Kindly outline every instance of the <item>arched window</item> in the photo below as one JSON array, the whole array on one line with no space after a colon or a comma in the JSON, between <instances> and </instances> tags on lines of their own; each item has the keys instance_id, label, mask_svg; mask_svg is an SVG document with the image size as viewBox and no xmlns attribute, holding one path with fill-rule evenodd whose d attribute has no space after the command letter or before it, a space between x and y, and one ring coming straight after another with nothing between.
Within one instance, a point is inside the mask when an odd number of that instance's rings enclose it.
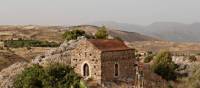
<instances>
[{"instance_id":1,"label":"arched window","mask_svg":"<svg viewBox=\"0 0 200 88\"><path fill-rule=\"evenodd\" d=\"M83 69L83 76L85 77L89 76L89 68L88 64L84 64Z\"/></svg>"},{"instance_id":2,"label":"arched window","mask_svg":"<svg viewBox=\"0 0 200 88\"><path fill-rule=\"evenodd\" d=\"M114 66L114 75L117 76L119 75L119 66L120 65L116 64Z\"/></svg>"}]
</instances>

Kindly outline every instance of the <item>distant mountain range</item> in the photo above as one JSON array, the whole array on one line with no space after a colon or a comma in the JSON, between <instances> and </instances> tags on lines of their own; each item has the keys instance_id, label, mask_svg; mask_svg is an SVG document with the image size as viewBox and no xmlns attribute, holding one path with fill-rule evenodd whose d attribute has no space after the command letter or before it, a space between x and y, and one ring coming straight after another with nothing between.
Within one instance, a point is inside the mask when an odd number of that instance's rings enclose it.
<instances>
[{"instance_id":1,"label":"distant mountain range","mask_svg":"<svg viewBox=\"0 0 200 88\"><path fill-rule=\"evenodd\" d=\"M133 32L141 33L142 34L153 37L165 40L177 42L200 42L200 23L184 24L185 23L171 22L156 22L151 24L147 26L138 25L132 24L123 23L113 22L93 22L95 23L90 23L94 25L100 26L104 25L110 28L126 31Z\"/></svg>"}]
</instances>

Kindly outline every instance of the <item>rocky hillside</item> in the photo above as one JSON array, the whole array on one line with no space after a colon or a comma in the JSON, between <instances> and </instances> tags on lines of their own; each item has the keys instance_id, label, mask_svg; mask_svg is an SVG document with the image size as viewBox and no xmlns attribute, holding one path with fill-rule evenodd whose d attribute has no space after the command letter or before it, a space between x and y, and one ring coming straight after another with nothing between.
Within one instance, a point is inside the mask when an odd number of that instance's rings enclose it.
<instances>
[{"instance_id":1,"label":"rocky hillside","mask_svg":"<svg viewBox=\"0 0 200 88\"><path fill-rule=\"evenodd\" d=\"M77 44L78 44L79 40L85 39L87 38L81 37L76 40L72 40L68 42L66 41L62 44L61 45L61 46L55 49L52 49L47 52L43 54L39 55L29 63L27 62L22 61L14 64L7 68L3 69L0 73L0 88L12 88L13 86L13 82L17 74L20 74L24 69L25 68L26 68L34 64L38 64L42 66L44 66L49 63L63 63L67 65L68 64L70 64L70 57L71 53L70 51L74 49Z\"/></svg>"},{"instance_id":2,"label":"rocky hillside","mask_svg":"<svg viewBox=\"0 0 200 88\"><path fill-rule=\"evenodd\" d=\"M24 61L28 62L35 58L36 56L42 54L47 51L51 49L55 49L54 48L42 47L32 47L31 49L23 48L13 48L5 49L7 48L1 49L0 50L0 71L4 68L5 68L17 62Z\"/></svg>"},{"instance_id":3,"label":"rocky hillside","mask_svg":"<svg viewBox=\"0 0 200 88\"><path fill-rule=\"evenodd\" d=\"M91 34L95 34L99 27L90 25L71 26L70 27L60 26L43 26L31 25L27 25L25 26L0 26L0 40L15 39L20 39L18 38L27 39L44 40L58 42L63 42L62 35L65 31L70 30L77 29L86 31L86 33ZM134 32L129 32L116 30L112 29L108 29L108 31L110 35L115 37L117 36L122 38L123 40L132 42L133 41L148 41L157 40L157 39Z\"/></svg>"},{"instance_id":4,"label":"rocky hillside","mask_svg":"<svg viewBox=\"0 0 200 88\"><path fill-rule=\"evenodd\" d=\"M0 50L0 71L4 68L5 68L17 62L24 61L26 61L24 58L9 51L5 50Z\"/></svg>"},{"instance_id":5,"label":"rocky hillside","mask_svg":"<svg viewBox=\"0 0 200 88\"><path fill-rule=\"evenodd\" d=\"M86 38L84 37L80 37L76 40L71 40L67 42L68 41L66 41L57 48L56 49L52 49L43 54L39 55L29 63L25 62L19 62L14 64L7 68L3 69L0 73L0 88L11 88L13 87L13 83L16 77L16 75L21 73L24 69L34 64L39 64L41 66L45 66L49 63L59 63L70 64L70 58L73 53L74 52L71 52L81 40L85 40ZM106 86L110 86L108 87L100 87L102 88L106 88L117 87L115 88L120 87L117 85L121 85L127 88L131 86L126 84L118 84L109 82L102 85ZM151 75L153 76L148 77L145 80L153 84L157 83L156 78L155 81L152 81L155 77L155 75ZM131 84L132 86L132 83Z\"/></svg>"}]
</instances>

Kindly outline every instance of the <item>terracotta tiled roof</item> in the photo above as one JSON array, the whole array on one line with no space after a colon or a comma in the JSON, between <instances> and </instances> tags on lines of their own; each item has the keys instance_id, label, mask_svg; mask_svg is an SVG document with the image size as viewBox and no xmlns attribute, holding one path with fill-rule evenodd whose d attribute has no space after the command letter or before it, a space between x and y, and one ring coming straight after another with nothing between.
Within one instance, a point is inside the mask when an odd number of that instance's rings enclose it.
<instances>
[{"instance_id":1,"label":"terracotta tiled roof","mask_svg":"<svg viewBox=\"0 0 200 88\"><path fill-rule=\"evenodd\" d=\"M121 41L113 39L89 39L88 41L90 42L96 47L102 51L114 51L125 50L129 50L132 48L130 48L125 45L123 41Z\"/></svg>"}]
</instances>

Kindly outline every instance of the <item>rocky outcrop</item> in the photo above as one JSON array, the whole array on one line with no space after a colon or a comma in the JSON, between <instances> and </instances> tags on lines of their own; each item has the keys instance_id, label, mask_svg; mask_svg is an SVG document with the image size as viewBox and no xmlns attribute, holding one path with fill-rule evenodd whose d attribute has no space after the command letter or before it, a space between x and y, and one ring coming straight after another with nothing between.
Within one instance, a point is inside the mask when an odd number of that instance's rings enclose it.
<instances>
[{"instance_id":1,"label":"rocky outcrop","mask_svg":"<svg viewBox=\"0 0 200 88\"><path fill-rule=\"evenodd\" d=\"M81 40L87 39L84 37L80 37L76 40L65 41L63 44L59 45L61 46L55 49L53 49L43 54L38 56L34 59L32 61L33 64L45 65L49 63L57 63L70 64L71 61L70 60L72 52L71 52L76 46L79 42Z\"/></svg>"},{"instance_id":2,"label":"rocky outcrop","mask_svg":"<svg viewBox=\"0 0 200 88\"><path fill-rule=\"evenodd\" d=\"M0 88L12 88L13 86L14 79L16 78L16 75L20 74L25 68L29 66L29 63L25 62L18 62L14 64L7 68L2 70L0 73Z\"/></svg>"},{"instance_id":3,"label":"rocky outcrop","mask_svg":"<svg viewBox=\"0 0 200 88\"><path fill-rule=\"evenodd\" d=\"M76 40L74 40L66 41L57 48L55 49L53 49L43 54L38 56L29 63L27 62L18 62L14 64L7 68L3 69L0 73L0 88L13 88L13 84L14 80L16 77L16 75L20 74L24 69L32 65L33 64L38 64L42 66L43 66L49 63L57 63L70 64L70 58L71 52L79 42L81 40L87 39L84 37L80 37Z\"/></svg>"},{"instance_id":4,"label":"rocky outcrop","mask_svg":"<svg viewBox=\"0 0 200 88\"><path fill-rule=\"evenodd\" d=\"M172 56L172 61L176 63L176 64L180 64L187 65L191 63L191 60L190 62L189 57L183 56Z\"/></svg>"}]
</instances>

